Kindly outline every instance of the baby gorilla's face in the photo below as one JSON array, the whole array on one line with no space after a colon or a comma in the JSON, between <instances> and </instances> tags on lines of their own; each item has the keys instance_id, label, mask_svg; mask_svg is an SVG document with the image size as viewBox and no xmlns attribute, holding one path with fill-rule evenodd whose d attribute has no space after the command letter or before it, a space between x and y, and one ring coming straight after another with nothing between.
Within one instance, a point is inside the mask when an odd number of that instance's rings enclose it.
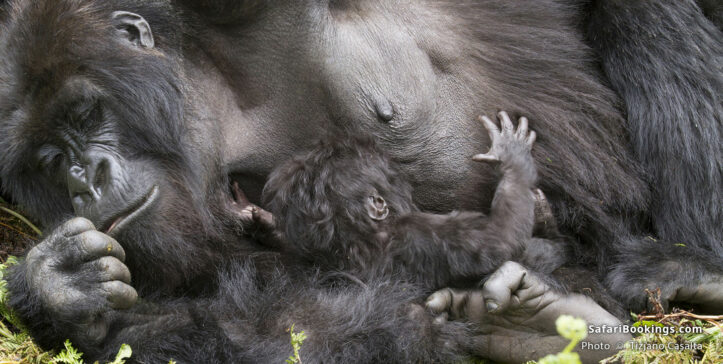
<instances>
[{"instance_id":1,"label":"baby gorilla's face","mask_svg":"<svg viewBox=\"0 0 723 364\"><path fill-rule=\"evenodd\" d=\"M381 221L387 218L389 214L389 209L387 203L383 197L379 196L379 194L375 192L369 195L365 202L365 207L369 217L376 221Z\"/></svg>"}]
</instances>

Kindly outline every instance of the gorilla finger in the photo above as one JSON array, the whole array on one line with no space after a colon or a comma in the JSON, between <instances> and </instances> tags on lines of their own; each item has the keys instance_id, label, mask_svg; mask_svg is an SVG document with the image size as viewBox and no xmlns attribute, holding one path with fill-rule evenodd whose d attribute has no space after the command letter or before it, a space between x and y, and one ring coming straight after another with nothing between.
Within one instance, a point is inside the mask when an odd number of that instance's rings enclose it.
<instances>
[{"instance_id":1,"label":"gorilla finger","mask_svg":"<svg viewBox=\"0 0 723 364\"><path fill-rule=\"evenodd\" d=\"M487 311L486 310L484 296L481 290L476 290L474 291L470 291L466 294L468 298L462 312L465 318L473 322L480 322L484 316Z\"/></svg>"},{"instance_id":2,"label":"gorilla finger","mask_svg":"<svg viewBox=\"0 0 723 364\"><path fill-rule=\"evenodd\" d=\"M498 114L499 119L501 123L502 128L502 132L505 133L512 134L514 130L514 127L512 122L508 114L504 111L500 111Z\"/></svg>"},{"instance_id":3,"label":"gorilla finger","mask_svg":"<svg viewBox=\"0 0 723 364\"><path fill-rule=\"evenodd\" d=\"M485 305L488 312L493 313L498 313L503 312L509 307L513 293L519 288L527 274L526 269L516 262L507 261L491 275L483 287L482 294L485 298Z\"/></svg>"},{"instance_id":4,"label":"gorilla finger","mask_svg":"<svg viewBox=\"0 0 723 364\"><path fill-rule=\"evenodd\" d=\"M239 204L240 206L244 207L249 205L250 203L248 199L243 191L239 186L238 182L234 181L232 185L232 191L235 202Z\"/></svg>"},{"instance_id":5,"label":"gorilla finger","mask_svg":"<svg viewBox=\"0 0 723 364\"><path fill-rule=\"evenodd\" d=\"M90 260L106 256L113 256L121 261L125 261L125 252L119 243L111 237L95 230L91 230L78 235L73 238L75 245L75 249L70 249L68 253L77 254L74 256L84 260Z\"/></svg>"},{"instance_id":6,"label":"gorilla finger","mask_svg":"<svg viewBox=\"0 0 723 364\"><path fill-rule=\"evenodd\" d=\"M527 145L532 146L534 143L536 139L536 133L533 131L531 131L526 141Z\"/></svg>"},{"instance_id":7,"label":"gorilla finger","mask_svg":"<svg viewBox=\"0 0 723 364\"><path fill-rule=\"evenodd\" d=\"M500 162L499 158L497 156L489 154L477 154L472 157L472 160L477 162L481 162L494 163Z\"/></svg>"},{"instance_id":8,"label":"gorilla finger","mask_svg":"<svg viewBox=\"0 0 723 364\"><path fill-rule=\"evenodd\" d=\"M115 281L115 280L130 284L131 280L131 274L127 266L115 257L105 256L91 263L95 265L96 268L100 270L100 279L102 282L111 281Z\"/></svg>"},{"instance_id":9,"label":"gorilla finger","mask_svg":"<svg viewBox=\"0 0 723 364\"><path fill-rule=\"evenodd\" d=\"M446 288L441 290L437 291L428 297L425 304L431 311L438 314L445 312L449 309L452 298L452 293L450 288Z\"/></svg>"},{"instance_id":10,"label":"gorilla finger","mask_svg":"<svg viewBox=\"0 0 723 364\"><path fill-rule=\"evenodd\" d=\"M519 139L523 138L527 135L528 129L528 119L525 117L520 117L519 120L517 130L515 134L515 136Z\"/></svg>"},{"instance_id":11,"label":"gorilla finger","mask_svg":"<svg viewBox=\"0 0 723 364\"><path fill-rule=\"evenodd\" d=\"M255 206L252 210L253 220L261 227L266 230L270 231L275 229L275 221L273 216L270 212L259 207Z\"/></svg>"},{"instance_id":12,"label":"gorilla finger","mask_svg":"<svg viewBox=\"0 0 723 364\"><path fill-rule=\"evenodd\" d=\"M106 298L111 305L112 308L117 309L126 309L132 307L135 303L138 297L136 290L131 286L120 281L101 282L101 288L106 294Z\"/></svg>"},{"instance_id":13,"label":"gorilla finger","mask_svg":"<svg viewBox=\"0 0 723 364\"><path fill-rule=\"evenodd\" d=\"M449 312L451 317L455 319L460 319L466 317L466 309L469 302L470 295L469 291L450 290L451 294L451 299Z\"/></svg>"},{"instance_id":14,"label":"gorilla finger","mask_svg":"<svg viewBox=\"0 0 723 364\"><path fill-rule=\"evenodd\" d=\"M491 139L493 140L498 136L500 135L500 130L498 127L489 117L485 116L480 116L479 118L483 123L484 127L486 128Z\"/></svg>"},{"instance_id":15,"label":"gorilla finger","mask_svg":"<svg viewBox=\"0 0 723 364\"><path fill-rule=\"evenodd\" d=\"M62 235L66 237L70 237L89 231L96 230L94 225L90 220L81 217L77 217L72 219L61 225L60 230Z\"/></svg>"}]
</instances>

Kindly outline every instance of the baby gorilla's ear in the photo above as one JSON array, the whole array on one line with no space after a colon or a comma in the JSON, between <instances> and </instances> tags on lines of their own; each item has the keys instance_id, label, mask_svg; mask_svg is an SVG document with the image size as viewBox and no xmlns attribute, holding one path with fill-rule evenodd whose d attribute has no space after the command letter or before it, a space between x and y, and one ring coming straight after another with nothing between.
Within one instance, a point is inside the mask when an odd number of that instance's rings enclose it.
<instances>
[{"instance_id":1,"label":"baby gorilla's ear","mask_svg":"<svg viewBox=\"0 0 723 364\"><path fill-rule=\"evenodd\" d=\"M368 214L373 220L378 221L383 220L387 218L389 214L389 209L387 204L385 200L380 195L374 194L368 197L365 205Z\"/></svg>"}]
</instances>

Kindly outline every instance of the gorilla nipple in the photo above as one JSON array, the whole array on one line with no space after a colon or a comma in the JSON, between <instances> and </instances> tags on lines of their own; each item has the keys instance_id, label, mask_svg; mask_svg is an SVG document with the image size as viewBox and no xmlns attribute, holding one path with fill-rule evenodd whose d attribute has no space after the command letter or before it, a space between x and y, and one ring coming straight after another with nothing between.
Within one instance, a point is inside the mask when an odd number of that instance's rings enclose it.
<instances>
[{"instance_id":1,"label":"gorilla nipple","mask_svg":"<svg viewBox=\"0 0 723 364\"><path fill-rule=\"evenodd\" d=\"M394 117L394 109L391 103L387 100L377 100L375 103L375 110L377 114L378 118L384 122L390 122Z\"/></svg>"}]
</instances>

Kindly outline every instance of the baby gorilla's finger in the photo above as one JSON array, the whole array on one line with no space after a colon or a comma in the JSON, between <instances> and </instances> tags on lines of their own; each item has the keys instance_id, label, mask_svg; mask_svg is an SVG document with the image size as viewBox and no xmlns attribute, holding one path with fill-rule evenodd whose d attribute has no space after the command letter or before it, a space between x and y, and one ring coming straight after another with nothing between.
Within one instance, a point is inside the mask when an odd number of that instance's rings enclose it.
<instances>
[{"instance_id":1,"label":"baby gorilla's finger","mask_svg":"<svg viewBox=\"0 0 723 364\"><path fill-rule=\"evenodd\" d=\"M114 309L126 309L132 307L135 303L138 297L136 290L128 284L116 280L116 281L105 282L101 283L101 290L105 293L105 297Z\"/></svg>"},{"instance_id":2,"label":"baby gorilla's finger","mask_svg":"<svg viewBox=\"0 0 723 364\"><path fill-rule=\"evenodd\" d=\"M77 217L70 220L63 224L60 228L61 234L66 237L71 237L92 230L96 230L94 224L90 220L81 217Z\"/></svg>"},{"instance_id":3,"label":"baby gorilla's finger","mask_svg":"<svg viewBox=\"0 0 723 364\"><path fill-rule=\"evenodd\" d=\"M127 266L115 257L105 256L95 261L91 262L100 272L100 282L119 281L130 284L131 280L131 274Z\"/></svg>"},{"instance_id":4,"label":"baby gorilla's finger","mask_svg":"<svg viewBox=\"0 0 723 364\"><path fill-rule=\"evenodd\" d=\"M493 142L500 134L500 130L498 127L489 117L485 116L481 116L480 115L479 120L483 122L484 127L487 129L490 138Z\"/></svg>"},{"instance_id":5,"label":"baby gorilla's finger","mask_svg":"<svg viewBox=\"0 0 723 364\"><path fill-rule=\"evenodd\" d=\"M525 117L520 117L518 122L518 126L515 135L517 139L523 139L527 136L528 130L528 119Z\"/></svg>"},{"instance_id":6,"label":"baby gorilla's finger","mask_svg":"<svg viewBox=\"0 0 723 364\"><path fill-rule=\"evenodd\" d=\"M252 209L252 216L254 220L261 228L265 230L270 231L275 229L275 223L273 215L269 211L262 209L255 205Z\"/></svg>"},{"instance_id":7,"label":"baby gorilla's finger","mask_svg":"<svg viewBox=\"0 0 723 364\"><path fill-rule=\"evenodd\" d=\"M497 156L489 154L477 154L472 157L473 161L479 162L483 162L492 163L500 162L499 158Z\"/></svg>"},{"instance_id":8,"label":"baby gorilla's finger","mask_svg":"<svg viewBox=\"0 0 723 364\"><path fill-rule=\"evenodd\" d=\"M505 263L493 273L484 285L482 293L485 298L485 303L487 311L491 313L497 313L504 312L510 305L513 293L519 288L527 274L526 269L516 262L509 261Z\"/></svg>"},{"instance_id":9,"label":"baby gorilla's finger","mask_svg":"<svg viewBox=\"0 0 723 364\"><path fill-rule=\"evenodd\" d=\"M500 111L498 114L498 117L501 123L503 133L512 134L514 131L514 126L508 114L504 111Z\"/></svg>"},{"instance_id":10,"label":"baby gorilla's finger","mask_svg":"<svg viewBox=\"0 0 723 364\"><path fill-rule=\"evenodd\" d=\"M239 204L242 208L248 206L250 203L244 192L243 192L239 186L238 182L234 181L232 185L232 189L233 195L235 202Z\"/></svg>"},{"instance_id":11,"label":"baby gorilla's finger","mask_svg":"<svg viewBox=\"0 0 723 364\"><path fill-rule=\"evenodd\" d=\"M95 230L91 230L77 235L72 238L71 246L68 252L74 258L83 261L90 261L105 256L113 256L121 261L125 261L125 253L123 249L117 241L111 237Z\"/></svg>"},{"instance_id":12,"label":"baby gorilla's finger","mask_svg":"<svg viewBox=\"0 0 723 364\"><path fill-rule=\"evenodd\" d=\"M526 144L529 146L532 146L536 140L536 134L534 131L530 131L529 135L526 140Z\"/></svg>"}]
</instances>

